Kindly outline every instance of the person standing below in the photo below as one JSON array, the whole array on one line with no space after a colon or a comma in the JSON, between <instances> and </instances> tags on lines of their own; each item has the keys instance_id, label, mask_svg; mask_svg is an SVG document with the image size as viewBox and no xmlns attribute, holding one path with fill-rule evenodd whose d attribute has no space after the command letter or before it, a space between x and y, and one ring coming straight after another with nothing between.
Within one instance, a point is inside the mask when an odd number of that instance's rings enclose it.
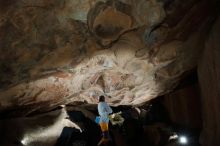
<instances>
[{"instance_id":1,"label":"person standing below","mask_svg":"<svg viewBox=\"0 0 220 146\"><path fill-rule=\"evenodd\" d=\"M102 134L102 138L98 144L98 146L99 146L108 142L110 139L108 127L109 119L109 114L111 114L113 112L111 108L105 101L105 98L102 94L99 98L98 108L98 112L100 116L100 119L99 124L101 128Z\"/></svg>"}]
</instances>

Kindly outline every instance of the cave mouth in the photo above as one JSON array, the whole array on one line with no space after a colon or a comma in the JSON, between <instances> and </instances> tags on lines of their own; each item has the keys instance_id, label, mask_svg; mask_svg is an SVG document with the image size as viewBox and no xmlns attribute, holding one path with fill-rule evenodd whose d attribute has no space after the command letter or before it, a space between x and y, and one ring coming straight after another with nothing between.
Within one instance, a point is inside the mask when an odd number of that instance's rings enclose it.
<instances>
[{"instance_id":1,"label":"cave mouth","mask_svg":"<svg viewBox=\"0 0 220 146\"><path fill-rule=\"evenodd\" d=\"M110 124L110 133L112 140L108 145L124 146L149 145L154 146L185 145L220 146L219 108L219 58L220 21L219 16L220 4L218 0L188 0L184 2L180 0L66 0L59 1L45 0L0 0L0 141L0 145L6 146L37 145L47 146L60 145L96 145L101 135L99 126L95 122L95 118L98 114L97 110L98 96L104 95L108 104L112 107L115 113L120 112L124 123L120 125Z\"/></svg>"}]
</instances>

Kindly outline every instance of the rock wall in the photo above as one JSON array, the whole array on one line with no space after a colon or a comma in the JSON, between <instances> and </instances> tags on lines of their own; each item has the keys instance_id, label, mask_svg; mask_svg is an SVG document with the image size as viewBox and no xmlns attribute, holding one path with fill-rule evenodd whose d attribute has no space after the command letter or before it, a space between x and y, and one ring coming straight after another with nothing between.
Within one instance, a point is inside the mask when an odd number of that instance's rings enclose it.
<instances>
[{"instance_id":1,"label":"rock wall","mask_svg":"<svg viewBox=\"0 0 220 146\"><path fill-rule=\"evenodd\" d=\"M79 126L77 125L78 123L71 122L68 118L69 116L66 111L63 108L62 110L58 110L31 117L27 117L8 119L1 119L0 122L1 137L0 141L0 145L5 146L18 146L20 145L35 146L39 145L44 146L54 146L61 133L63 128L66 127L76 128L77 130L81 130Z\"/></svg>"},{"instance_id":2,"label":"rock wall","mask_svg":"<svg viewBox=\"0 0 220 146\"><path fill-rule=\"evenodd\" d=\"M59 105L75 102L80 102L93 104L97 102L97 96L105 94L108 102L113 105L138 105L171 91L175 88L184 73L194 68L197 64L197 60L202 50L207 31L216 15L216 10L219 8L215 0L188 0L184 2L180 0L86 0L13 0L0 0L0 112L8 109L15 110L22 107L35 111L49 108L53 108Z\"/></svg>"},{"instance_id":3,"label":"rock wall","mask_svg":"<svg viewBox=\"0 0 220 146\"><path fill-rule=\"evenodd\" d=\"M169 114L170 119L173 124L176 125L183 127L195 129L199 129L202 127L201 110L201 104L200 102L201 98L199 93L198 86L197 84L194 84L181 89L179 89L171 93L164 96L164 100L163 102Z\"/></svg>"},{"instance_id":4,"label":"rock wall","mask_svg":"<svg viewBox=\"0 0 220 146\"><path fill-rule=\"evenodd\" d=\"M205 49L201 58L199 62L198 69L198 74L202 97L202 112L203 126L203 130L201 136L201 142L202 146L219 146L220 144L220 138L219 140L220 132L220 83L220 40L219 42L220 36L220 17L218 17L209 35L205 45Z\"/></svg>"}]
</instances>

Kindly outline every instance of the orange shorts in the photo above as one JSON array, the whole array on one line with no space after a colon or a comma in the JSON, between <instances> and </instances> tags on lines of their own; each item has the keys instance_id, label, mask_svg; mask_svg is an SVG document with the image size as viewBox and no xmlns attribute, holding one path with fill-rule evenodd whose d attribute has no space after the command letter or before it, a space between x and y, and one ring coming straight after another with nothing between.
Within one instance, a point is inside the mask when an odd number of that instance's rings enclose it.
<instances>
[{"instance_id":1,"label":"orange shorts","mask_svg":"<svg viewBox=\"0 0 220 146\"><path fill-rule=\"evenodd\" d=\"M106 123L102 122L101 124L100 122L101 131L103 132L108 131L108 123Z\"/></svg>"}]
</instances>

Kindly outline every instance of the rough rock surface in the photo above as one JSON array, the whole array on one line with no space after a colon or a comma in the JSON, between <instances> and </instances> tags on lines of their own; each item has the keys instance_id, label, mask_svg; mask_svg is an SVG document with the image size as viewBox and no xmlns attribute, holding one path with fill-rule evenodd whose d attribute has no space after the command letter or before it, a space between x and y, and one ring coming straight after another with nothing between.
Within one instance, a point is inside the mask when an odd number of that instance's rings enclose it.
<instances>
[{"instance_id":1,"label":"rough rock surface","mask_svg":"<svg viewBox=\"0 0 220 146\"><path fill-rule=\"evenodd\" d=\"M167 112L169 115L170 119L172 122L173 123L179 125L183 127L187 127L193 129L201 129L202 125L201 110L201 101L197 84L196 84L177 90L176 91L171 93L164 96L164 104L167 110Z\"/></svg>"},{"instance_id":2,"label":"rough rock surface","mask_svg":"<svg viewBox=\"0 0 220 146\"><path fill-rule=\"evenodd\" d=\"M219 85L220 79L220 44L219 40L220 36L220 17L218 17L206 42L205 49L201 58L199 62L198 71L202 100L202 113L203 125L203 129L201 137L201 144L204 146L218 146L220 143L219 134L220 136L220 112L219 114L220 109L219 104L220 106L220 99L219 101L220 93L220 83Z\"/></svg>"},{"instance_id":3,"label":"rough rock surface","mask_svg":"<svg viewBox=\"0 0 220 146\"><path fill-rule=\"evenodd\" d=\"M57 110L52 112L40 115L34 117L16 118L12 120L13 119L2 120L0 121L1 137L2 137L0 143L2 145L21 145L21 144L18 143L22 143L22 145L32 145L34 146L39 145L46 145L51 146L55 145L57 139L60 135L64 127L70 127L74 128L79 129L81 130L79 126L75 123L74 123L69 120L65 118L68 117L68 116L65 110Z\"/></svg>"},{"instance_id":4,"label":"rough rock surface","mask_svg":"<svg viewBox=\"0 0 220 146\"><path fill-rule=\"evenodd\" d=\"M201 51L206 34L214 19L218 8L215 1L201 0L189 0L185 1L177 0L86 0L6 0L0 0L0 111L22 107L32 107L36 110L73 102L97 103L97 95L105 94L110 97L106 100L113 105L125 104L128 105L134 105L141 104L149 100L172 90L177 84L183 73L194 68L197 64L197 59Z\"/></svg>"}]
</instances>

